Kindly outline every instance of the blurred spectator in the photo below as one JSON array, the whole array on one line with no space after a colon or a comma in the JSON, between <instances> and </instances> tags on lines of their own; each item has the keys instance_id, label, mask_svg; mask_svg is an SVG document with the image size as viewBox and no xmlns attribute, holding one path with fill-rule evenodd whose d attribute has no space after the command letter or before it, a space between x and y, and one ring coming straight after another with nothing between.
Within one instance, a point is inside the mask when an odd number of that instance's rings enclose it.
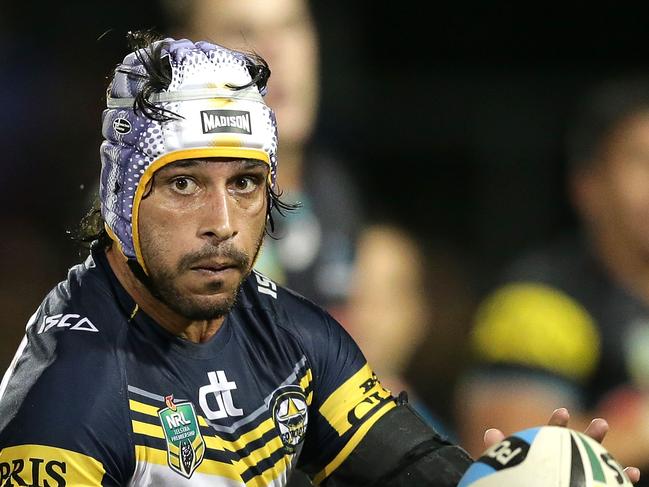
<instances>
[{"instance_id":1,"label":"blurred spectator","mask_svg":"<svg viewBox=\"0 0 649 487\"><path fill-rule=\"evenodd\" d=\"M423 258L418 242L405 231L393 224L376 224L365 228L358 245L358 257L350 297L349 330L364 351L385 386L397 392L408 388L402 375L412 353L423 337L430 322L432 303L428 300L425 285Z\"/></svg>"},{"instance_id":2,"label":"blurred spectator","mask_svg":"<svg viewBox=\"0 0 649 487\"><path fill-rule=\"evenodd\" d=\"M354 258L356 230L361 222L360 196L346 164L331 146L326 147L316 141L316 126L320 93L319 40L308 1L304 0L172 0L167 3L167 12L170 19L172 36L206 40L237 49L257 52L267 59L272 72L265 101L275 110L280 128L278 158L281 165L277 183L287 202L299 202L303 207L277 222L276 239L266 239L256 268L276 281L293 289L328 309L339 321L344 322L343 309Z\"/></svg>"},{"instance_id":3,"label":"blurred spectator","mask_svg":"<svg viewBox=\"0 0 649 487\"><path fill-rule=\"evenodd\" d=\"M363 351L383 384L396 395L403 391L407 392L409 401L422 416L441 433L450 438L456 439L451 427L436 410L443 401L425 402L406 377L407 368L414 366L422 376L417 383L425 388L435 383L453 381L452 373L442 377L436 375L435 370L425 370L413 362L413 358L428 336L446 336L446 330L439 328L446 303L439 302L435 293L439 279L430 263L431 259L425 251L423 242L413 233L395 223L383 222L369 225L363 230L358 243L356 267L350 295L347 328ZM426 348L426 353L440 355L459 349L457 341L443 340L444 350L440 350L441 343Z\"/></svg>"},{"instance_id":4,"label":"blurred spectator","mask_svg":"<svg viewBox=\"0 0 649 487\"><path fill-rule=\"evenodd\" d=\"M572 413L571 425L580 430L590 418L601 416L608 420L611 430L606 439L607 448L624 464L641 466L645 486L649 480L649 78L633 77L613 79L592 89L579 106L567 140L568 180L571 200L581 223L574 233L522 255L505 269L500 281L481 304L476 315L471 344L475 361L458 390L458 421L463 445L475 456L481 452L480 437L485 428L498 425L507 435L529 424L543 424L549 409L566 405Z\"/></svg>"},{"instance_id":5,"label":"blurred spectator","mask_svg":"<svg viewBox=\"0 0 649 487\"><path fill-rule=\"evenodd\" d=\"M474 257L462 250L454 243L446 242L439 238L420 239L419 247L423 260L420 264L421 282L419 290L419 298L425 301L431 312L426 330L416 347L412 351L411 356L403 372L406 382L419 399L423 403L435 414L438 425L454 440L458 441L452 397L454 393L456 384L463 371L467 357L466 342L476 301L476 265Z\"/></svg>"}]
</instances>

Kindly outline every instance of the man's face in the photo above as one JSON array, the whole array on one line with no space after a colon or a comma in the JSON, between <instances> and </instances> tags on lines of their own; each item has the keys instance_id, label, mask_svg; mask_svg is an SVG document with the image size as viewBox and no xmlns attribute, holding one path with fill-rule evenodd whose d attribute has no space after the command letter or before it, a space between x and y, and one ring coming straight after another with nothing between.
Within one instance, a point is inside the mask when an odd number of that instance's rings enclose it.
<instances>
[{"instance_id":1,"label":"man's face","mask_svg":"<svg viewBox=\"0 0 649 487\"><path fill-rule=\"evenodd\" d=\"M231 48L256 51L268 61L272 74L269 80L266 102L273 108L282 131L282 140L284 145L302 144L310 135L315 119L319 94L319 57L317 33L309 12L308 2L304 0L196 0L191 3L193 7L188 13L188 28L179 34L191 38L212 40Z\"/></svg>"},{"instance_id":2,"label":"man's face","mask_svg":"<svg viewBox=\"0 0 649 487\"><path fill-rule=\"evenodd\" d=\"M617 246L625 251L638 252L649 257L649 113L640 113L622 122L608 138L600 153L599 162L590 172L585 172L576 182L582 189L582 206L586 211L585 215L592 229L601 235L611 235L618 242Z\"/></svg>"},{"instance_id":3,"label":"man's face","mask_svg":"<svg viewBox=\"0 0 649 487\"><path fill-rule=\"evenodd\" d=\"M251 270L263 239L266 218L268 165L259 161L221 158L205 160L184 160L166 166L156 172L140 204L139 215L139 233L142 254L156 297L180 315L193 320L217 319L227 313L234 303L239 286Z\"/></svg>"}]
</instances>

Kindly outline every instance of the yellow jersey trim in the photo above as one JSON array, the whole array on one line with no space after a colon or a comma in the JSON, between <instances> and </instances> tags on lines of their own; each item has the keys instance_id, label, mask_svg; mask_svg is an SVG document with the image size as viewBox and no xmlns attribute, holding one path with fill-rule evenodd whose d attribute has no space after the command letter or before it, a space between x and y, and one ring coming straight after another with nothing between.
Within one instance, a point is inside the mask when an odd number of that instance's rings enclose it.
<instances>
[{"instance_id":1,"label":"yellow jersey trim","mask_svg":"<svg viewBox=\"0 0 649 487\"><path fill-rule=\"evenodd\" d=\"M105 473L105 468L98 460L82 453L56 447L34 444L18 445L0 449L0 464L10 465L9 478L16 480L16 476L24 481L26 485L73 485L77 486L100 487ZM40 461L34 464L34 458Z\"/></svg>"},{"instance_id":2,"label":"yellow jersey trim","mask_svg":"<svg viewBox=\"0 0 649 487\"><path fill-rule=\"evenodd\" d=\"M309 367L304 375L300 380L299 384L300 388L304 391L306 391L312 381L312 373L310 368ZM312 394L310 393L308 398L307 399L307 405L310 405L311 403L310 397L312 397Z\"/></svg>"},{"instance_id":3,"label":"yellow jersey trim","mask_svg":"<svg viewBox=\"0 0 649 487\"><path fill-rule=\"evenodd\" d=\"M261 474L252 478L246 482L246 487L266 487L288 469L291 463L289 455L286 455L281 458L271 467L270 467Z\"/></svg>"},{"instance_id":4,"label":"yellow jersey trim","mask_svg":"<svg viewBox=\"0 0 649 487\"><path fill-rule=\"evenodd\" d=\"M196 471L203 474L215 475L243 482L241 475L256 463L246 463L242 459L232 463L221 462L204 458ZM273 480L279 477L290 465L290 457L285 455L272 466L267 469L261 474L256 476L244 483L248 486L255 487L266 487ZM156 448L140 445L136 445L135 450L136 462L160 465L168 465L168 460L167 452Z\"/></svg>"},{"instance_id":5,"label":"yellow jersey trim","mask_svg":"<svg viewBox=\"0 0 649 487\"><path fill-rule=\"evenodd\" d=\"M155 417L157 422L159 420L158 411L159 409L154 406L149 405L129 398L129 406L131 410L137 412L150 416ZM207 421L201 416L197 414L197 418L200 426L207 427L208 425Z\"/></svg>"},{"instance_id":6,"label":"yellow jersey trim","mask_svg":"<svg viewBox=\"0 0 649 487\"><path fill-rule=\"evenodd\" d=\"M234 464L220 462L204 458L196 471L204 474L215 475L242 482L240 471L240 467ZM168 460L167 451L140 445L135 445L136 462L141 463L146 463L160 465L168 465Z\"/></svg>"},{"instance_id":7,"label":"yellow jersey trim","mask_svg":"<svg viewBox=\"0 0 649 487\"><path fill-rule=\"evenodd\" d=\"M154 425L135 420L132 420L132 428L134 433L148 436L161 439L165 439L165 435L161 426Z\"/></svg>"},{"instance_id":8,"label":"yellow jersey trim","mask_svg":"<svg viewBox=\"0 0 649 487\"><path fill-rule=\"evenodd\" d=\"M229 451L237 451L242 449L250 443L259 439L266 433L274 428L274 421L270 418L264 421L254 428L233 441L227 441L216 435L208 433L202 432L202 435L207 447L212 450ZM152 424L136 420L132 420L132 424L133 432L156 438L165 439L162 427L157 424ZM153 417L158 421L157 408L131 399L129 399L130 410ZM263 459L264 449L269 447L274 440L252 452L247 458L253 459L252 465ZM206 420L201 416L197 415L200 426L205 427L209 426ZM272 450L269 454L278 449L274 444Z\"/></svg>"},{"instance_id":9,"label":"yellow jersey trim","mask_svg":"<svg viewBox=\"0 0 649 487\"><path fill-rule=\"evenodd\" d=\"M341 437L383 400L390 397L390 392L383 388L368 364L367 363L334 391L325 401L319 409L320 413L338 433ZM354 424L349 421L351 417L355 418Z\"/></svg>"}]
</instances>

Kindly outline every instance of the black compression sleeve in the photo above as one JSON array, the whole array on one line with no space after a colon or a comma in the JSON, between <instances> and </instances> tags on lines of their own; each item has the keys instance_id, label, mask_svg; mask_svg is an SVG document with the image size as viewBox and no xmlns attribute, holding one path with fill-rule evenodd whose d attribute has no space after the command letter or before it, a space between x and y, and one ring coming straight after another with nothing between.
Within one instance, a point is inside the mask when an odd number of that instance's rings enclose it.
<instances>
[{"instance_id":1,"label":"black compression sleeve","mask_svg":"<svg viewBox=\"0 0 649 487\"><path fill-rule=\"evenodd\" d=\"M455 487L463 474L473 461L466 451L443 438L434 430L408 405L404 404L397 407L387 413L371 428L363 439L344 462L321 485L328 487L387 487L416 486Z\"/></svg>"}]
</instances>

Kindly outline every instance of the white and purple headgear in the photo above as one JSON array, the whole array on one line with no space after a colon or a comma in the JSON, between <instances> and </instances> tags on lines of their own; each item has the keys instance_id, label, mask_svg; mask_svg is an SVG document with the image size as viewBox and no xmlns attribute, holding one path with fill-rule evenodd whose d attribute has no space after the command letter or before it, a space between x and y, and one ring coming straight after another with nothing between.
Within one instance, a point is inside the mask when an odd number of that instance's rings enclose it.
<instances>
[{"instance_id":1,"label":"white and purple headgear","mask_svg":"<svg viewBox=\"0 0 649 487\"><path fill-rule=\"evenodd\" d=\"M102 131L104 138L100 151L102 166L100 181L101 212L107 231L128 259L136 259L146 272L139 243L138 224L138 209L147 184L158 169L177 160L214 157L230 157L262 160L270 166L269 185L275 187L277 168L277 127L274 113L264 102L262 96L249 71L250 56L208 42L195 42L168 38L129 54L117 68L107 92L107 107L102 116ZM171 81L166 89L146 97L160 113L178 115L170 117L151 117L135 107L135 99L146 84L149 74L143 60L150 59L154 48L161 49L162 58L167 57L171 68Z\"/></svg>"}]
</instances>

